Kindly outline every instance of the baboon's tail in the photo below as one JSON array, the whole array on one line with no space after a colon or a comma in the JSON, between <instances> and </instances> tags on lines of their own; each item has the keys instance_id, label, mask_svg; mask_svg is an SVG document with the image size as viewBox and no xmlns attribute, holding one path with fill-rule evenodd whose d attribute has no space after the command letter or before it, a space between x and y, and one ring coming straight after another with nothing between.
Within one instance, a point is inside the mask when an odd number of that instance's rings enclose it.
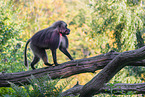
<instances>
[{"instance_id":1,"label":"baboon's tail","mask_svg":"<svg viewBox=\"0 0 145 97\"><path fill-rule=\"evenodd\" d=\"M30 38L26 43L24 53L24 62L25 66L29 67L27 61L27 52L26 54L27 50L27 47L30 41Z\"/></svg>"}]
</instances>

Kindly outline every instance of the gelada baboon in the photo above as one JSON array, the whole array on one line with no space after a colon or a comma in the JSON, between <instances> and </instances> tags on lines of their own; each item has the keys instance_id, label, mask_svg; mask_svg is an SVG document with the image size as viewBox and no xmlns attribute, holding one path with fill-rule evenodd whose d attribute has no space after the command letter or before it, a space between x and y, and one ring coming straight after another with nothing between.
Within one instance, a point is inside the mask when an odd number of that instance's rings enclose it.
<instances>
[{"instance_id":1,"label":"gelada baboon","mask_svg":"<svg viewBox=\"0 0 145 97\"><path fill-rule=\"evenodd\" d=\"M42 59L45 65L52 66L53 64L48 63L47 55L45 49L50 49L52 53L53 59L53 61L56 66L60 64L57 63L56 54L56 49L59 48L61 52L63 52L70 60L74 60L73 59L67 50L68 46L68 40L66 34L67 36L70 32L70 29L67 28L67 24L63 21L58 21L56 22L49 27L45 29L39 31L30 38L26 43L24 54L25 60L24 59L25 63L25 66L28 66L27 60L27 56L26 52L27 50L27 46L29 43L30 41L30 47L34 55L33 60L31 63L31 68L34 69L35 69L34 65L40 60L40 58Z\"/></svg>"}]
</instances>

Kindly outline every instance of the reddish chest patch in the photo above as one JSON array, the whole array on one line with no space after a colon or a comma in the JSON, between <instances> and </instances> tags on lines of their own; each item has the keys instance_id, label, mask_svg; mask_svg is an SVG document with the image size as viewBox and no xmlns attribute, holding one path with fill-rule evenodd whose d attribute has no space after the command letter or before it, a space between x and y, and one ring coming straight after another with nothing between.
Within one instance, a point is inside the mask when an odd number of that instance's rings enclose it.
<instances>
[{"instance_id":1,"label":"reddish chest patch","mask_svg":"<svg viewBox=\"0 0 145 97\"><path fill-rule=\"evenodd\" d=\"M60 36L62 36L61 32L60 34L59 32Z\"/></svg>"}]
</instances>

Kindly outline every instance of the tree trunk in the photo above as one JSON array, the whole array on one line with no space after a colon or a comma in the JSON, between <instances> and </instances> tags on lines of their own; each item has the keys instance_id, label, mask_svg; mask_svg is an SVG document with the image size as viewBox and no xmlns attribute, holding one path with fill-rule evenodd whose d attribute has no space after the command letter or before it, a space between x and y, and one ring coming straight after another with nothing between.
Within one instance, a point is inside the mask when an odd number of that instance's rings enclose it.
<instances>
[{"instance_id":1,"label":"tree trunk","mask_svg":"<svg viewBox=\"0 0 145 97\"><path fill-rule=\"evenodd\" d=\"M93 95L101 89L104 85L104 83L108 82L113 76L125 66L130 63L140 60L144 59L145 57L145 46L141 48L136 50L131 51L127 51L122 53L117 56L106 65L101 72L98 73L100 74L98 74L90 81L85 85L83 87L80 93L80 97L92 97L92 95Z\"/></svg>"},{"instance_id":2,"label":"tree trunk","mask_svg":"<svg viewBox=\"0 0 145 97\"><path fill-rule=\"evenodd\" d=\"M109 83L105 84L97 93L96 91L96 95L98 93L103 93L114 94L118 95L116 94L123 94L121 95L125 94L130 91L131 92L134 94L145 94L145 83L132 84L128 84L120 83L109 85L111 83ZM61 94L62 97L69 96L75 96L79 95L81 90L83 87L83 85L80 85L78 84L73 87L65 91Z\"/></svg>"},{"instance_id":3,"label":"tree trunk","mask_svg":"<svg viewBox=\"0 0 145 97\"><path fill-rule=\"evenodd\" d=\"M40 77L44 75L49 74L49 75L52 79L61 78L59 77L65 78L76 74L90 72L95 72L97 70L104 68L113 58L119 54L118 52L111 51L111 52L104 54L99 55L94 57L82 59L71 61L64 63L58 66L54 66L48 67L43 68L34 70L20 72L14 73L3 73L5 72L0 73L0 87L8 87L11 85L6 81L8 81L12 82L18 85L22 85L19 83L24 83L29 84L28 80L26 79L31 77L31 75L35 75L33 76L37 77L41 76ZM144 65L145 61L141 62L141 61L137 63L134 63L134 65Z\"/></svg>"}]
</instances>

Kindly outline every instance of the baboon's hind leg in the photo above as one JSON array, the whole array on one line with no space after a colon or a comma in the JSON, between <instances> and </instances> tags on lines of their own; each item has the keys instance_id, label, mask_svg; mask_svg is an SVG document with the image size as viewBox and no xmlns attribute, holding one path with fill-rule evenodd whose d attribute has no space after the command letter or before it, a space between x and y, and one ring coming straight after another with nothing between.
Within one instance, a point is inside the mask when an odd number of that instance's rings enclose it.
<instances>
[{"instance_id":1,"label":"baboon's hind leg","mask_svg":"<svg viewBox=\"0 0 145 97\"><path fill-rule=\"evenodd\" d=\"M32 62L31 63L31 67L34 71L35 68L34 65L39 62L40 58L39 57L35 55Z\"/></svg>"}]
</instances>

